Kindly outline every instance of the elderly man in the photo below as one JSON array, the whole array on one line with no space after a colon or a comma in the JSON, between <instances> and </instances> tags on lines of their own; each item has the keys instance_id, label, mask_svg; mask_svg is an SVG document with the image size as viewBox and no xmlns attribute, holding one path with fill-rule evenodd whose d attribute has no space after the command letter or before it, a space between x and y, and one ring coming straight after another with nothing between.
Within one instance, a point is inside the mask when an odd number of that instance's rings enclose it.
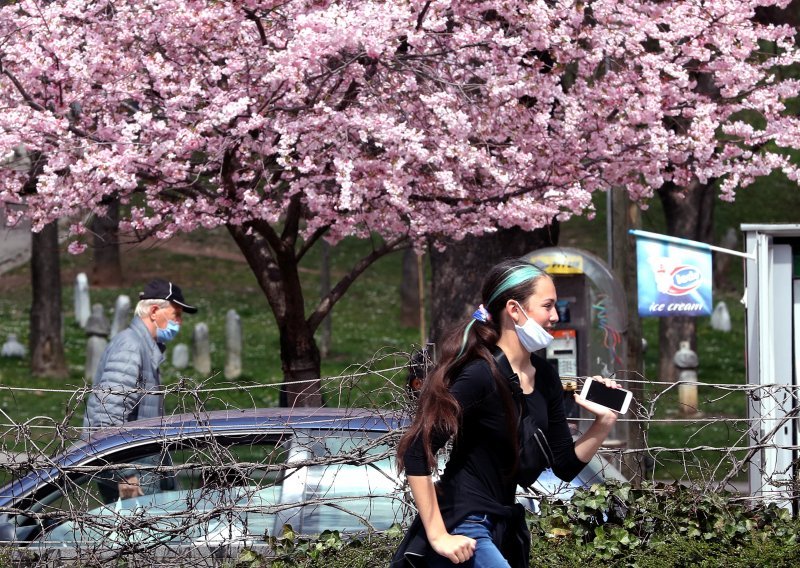
<instances>
[{"instance_id":1,"label":"elderly man","mask_svg":"<svg viewBox=\"0 0 800 568\"><path fill-rule=\"evenodd\" d=\"M164 396L159 392L161 387L159 367L164 359L165 343L176 336L180 328L183 313L196 313L197 309L185 302L181 289L173 283L162 279L156 279L147 284L140 296L133 320L128 328L115 335L100 359L93 381L92 391L88 397L84 419L84 437L89 439L97 428L116 427L136 420L163 415ZM108 502L154 492L163 487L165 480L151 474L127 470L123 472L105 472L98 476L98 484L104 500ZM155 461L150 465L158 465L159 459Z\"/></svg>"}]
</instances>

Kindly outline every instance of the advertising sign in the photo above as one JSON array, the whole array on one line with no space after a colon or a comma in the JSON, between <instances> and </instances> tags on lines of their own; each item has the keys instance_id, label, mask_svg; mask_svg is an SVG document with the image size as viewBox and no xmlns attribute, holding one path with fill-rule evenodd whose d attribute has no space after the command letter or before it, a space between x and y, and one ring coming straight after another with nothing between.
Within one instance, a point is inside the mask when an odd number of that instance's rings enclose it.
<instances>
[{"instance_id":1,"label":"advertising sign","mask_svg":"<svg viewBox=\"0 0 800 568\"><path fill-rule=\"evenodd\" d=\"M699 248L666 241L637 237L637 258L638 300L639 316L646 317L696 316L710 315L712 311L712 266L711 251L706 248ZM696 244L704 247L703 243Z\"/></svg>"},{"instance_id":2,"label":"advertising sign","mask_svg":"<svg viewBox=\"0 0 800 568\"><path fill-rule=\"evenodd\" d=\"M556 252L550 253L535 251L530 260L549 274L554 275L575 275L584 273L584 257L580 254L570 254L561 249Z\"/></svg>"}]
</instances>

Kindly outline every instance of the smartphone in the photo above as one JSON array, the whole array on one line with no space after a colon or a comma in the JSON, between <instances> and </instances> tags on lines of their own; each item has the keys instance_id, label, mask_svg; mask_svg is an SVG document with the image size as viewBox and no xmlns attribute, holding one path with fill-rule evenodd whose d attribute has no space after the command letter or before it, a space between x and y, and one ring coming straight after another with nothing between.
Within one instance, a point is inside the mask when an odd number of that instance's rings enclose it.
<instances>
[{"instance_id":1,"label":"smartphone","mask_svg":"<svg viewBox=\"0 0 800 568\"><path fill-rule=\"evenodd\" d=\"M606 386L606 385L589 377L585 382L581 391L579 397L596 403L611 409L621 414L625 414L629 407L632 397L632 393L624 389L614 389Z\"/></svg>"}]
</instances>

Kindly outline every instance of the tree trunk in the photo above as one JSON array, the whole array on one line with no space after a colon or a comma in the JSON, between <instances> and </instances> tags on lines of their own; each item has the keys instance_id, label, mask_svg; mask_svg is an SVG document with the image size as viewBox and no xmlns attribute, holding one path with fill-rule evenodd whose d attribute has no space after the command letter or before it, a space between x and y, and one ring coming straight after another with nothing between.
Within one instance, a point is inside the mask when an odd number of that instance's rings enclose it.
<instances>
[{"instance_id":1,"label":"tree trunk","mask_svg":"<svg viewBox=\"0 0 800 568\"><path fill-rule=\"evenodd\" d=\"M330 294L331 290L330 251L330 245L324 240L320 243L321 249L320 288L320 299L322 300ZM323 320L321 324L319 347L321 357L327 357L330 352L332 343L332 319L329 313Z\"/></svg>"},{"instance_id":2,"label":"tree trunk","mask_svg":"<svg viewBox=\"0 0 800 568\"><path fill-rule=\"evenodd\" d=\"M314 329L306 319L303 293L299 278L298 265L299 259L295 256L294 249L287 247L272 234L269 227L262 225L261 232L229 224L228 229L245 257L266 297L274 314L280 335L280 352L284 379L280 394L280 407L322 407L320 356L314 337Z\"/></svg>"},{"instance_id":3,"label":"tree trunk","mask_svg":"<svg viewBox=\"0 0 800 568\"><path fill-rule=\"evenodd\" d=\"M537 249L558 244L559 224L555 220L552 225L532 232L527 232L518 228L502 229L494 233L479 237L467 237L461 241L449 244L444 251L437 251L433 246L431 252L432 285L431 298L432 326L431 341L438 344L449 330L469 316L479 306L482 280L490 268L502 260L522 256Z\"/></svg>"},{"instance_id":4,"label":"tree trunk","mask_svg":"<svg viewBox=\"0 0 800 568\"><path fill-rule=\"evenodd\" d=\"M56 378L66 378L68 374L62 339L62 307L58 234L57 220L48 224L39 232L32 232L31 256L32 304L30 318L30 345L32 373L37 376Z\"/></svg>"},{"instance_id":5,"label":"tree trunk","mask_svg":"<svg viewBox=\"0 0 800 568\"><path fill-rule=\"evenodd\" d=\"M657 191L662 202L667 226L667 234L675 236L707 243L711 243L713 238L714 183L704 184L696 182L686 188L681 188L671 184L666 184ZM696 318L683 316L659 318L659 345L660 351L658 381L673 382L677 379L673 358L674 354L678 350L680 341L690 341L693 350L697 351L696 332Z\"/></svg>"},{"instance_id":6,"label":"tree trunk","mask_svg":"<svg viewBox=\"0 0 800 568\"><path fill-rule=\"evenodd\" d=\"M110 286L119 287L124 283L120 258L119 233L119 200L115 198L109 202L106 216L96 215L92 218L90 230L93 234L93 251L92 284L96 286Z\"/></svg>"},{"instance_id":7,"label":"tree trunk","mask_svg":"<svg viewBox=\"0 0 800 568\"><path fill-rule=\"evenodd\" d=\"M284 383L281 389L279 403L281 407L320 407L324 404L321 388L321 361L320 354L314 339L313 332L308 327L304 319L298 317L298 321L291 321L279 326L282 367L284 375Z\"/></svg>"},{"instance_id":8,"label":"tree trunk","mask_svg":"<svg viewBox=\"0 0 800 568\"><path fill-rule=\"evenodd\" d=\"M400 295L400 324L405 327L419 327L421 323L419 275L417 254L412 247L404 251L402 265L402 275Z\"/></svg>"},{"instance_id":9,"label":"tree trunk","mask_svg":"<svg viewBox=\"0 0 800 568\"><path fill-rule=\"evenodd\" d=\"M629 383L623 382L623 386L632 392L634 401L644 402L644 387L640 380L644 375L641 320L638 314L637 277L637 267L635 237L629 234L628 230L641 228L640 210L637 204L632 203L625 192L618 189L612 195L612 206L609 212L613 234L612 243L612 268L626 291L626 303L628 316L627 329L625 335L626 357L622 371L618 371L615 378L634 381ZM630 452L623 455L623 472L636 488L646 479L646 458L643 452ZM616 424L617 436L626 441L628 450L641 450L646 448L643 426L641 422L627 422L621 421ZM635 413L636 405L632 404L629 416L638 417Z\"/></svg>"}]
</instances>

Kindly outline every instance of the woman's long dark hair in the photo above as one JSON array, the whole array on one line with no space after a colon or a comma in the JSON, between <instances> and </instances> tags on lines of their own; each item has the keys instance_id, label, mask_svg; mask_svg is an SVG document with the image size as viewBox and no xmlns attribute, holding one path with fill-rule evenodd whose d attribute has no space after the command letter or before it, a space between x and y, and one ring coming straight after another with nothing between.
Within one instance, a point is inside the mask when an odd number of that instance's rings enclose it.
<instances>
[{"instance_id":1,"label":"woman's long dark hair","mask_svg":"<svg viewBox=\"0 0 800 568\"><path fill-rule=\"evenodd\" d=\"M491 369L506 407L511 432L516 433L515 413L506 377L501 376L494 362L493 352L500 337L501 313L510 299L522 304L534 293L536 284L541 277L550 277L539 268L524 260L514 259L501 262L492 268L484 281L481 295L483 306L490 316L488 321L482 322L473 318L461 324L447 334L440 347L441 358L435 368L425 379L419 395L418 407L412 423L402 437L398 445L397 464L401 472L405 468L404 457L410 445L420 436L429 468L434 466L435 460L431 447L431 438L434 431L456 436L460 425L460 407L448 389L465 364L479 358L486 360Z\"/></svg>"}]
</instances>

